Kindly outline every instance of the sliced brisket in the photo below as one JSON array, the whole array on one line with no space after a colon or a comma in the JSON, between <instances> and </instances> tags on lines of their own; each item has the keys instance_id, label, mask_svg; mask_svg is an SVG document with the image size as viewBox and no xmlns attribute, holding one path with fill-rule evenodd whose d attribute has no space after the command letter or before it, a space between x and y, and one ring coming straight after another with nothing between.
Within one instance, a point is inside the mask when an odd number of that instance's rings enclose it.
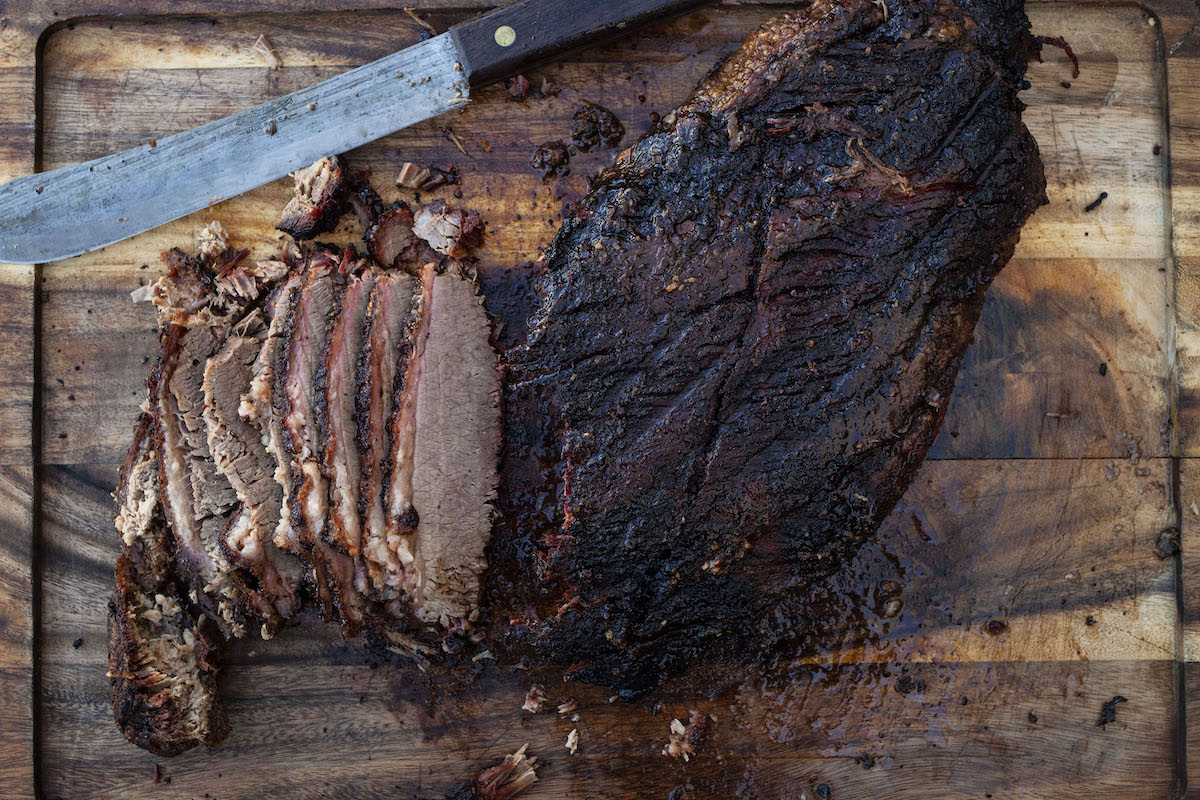
<instances>
[{"instance_id":1,"label":"sliced brisket","mask_svg":"<svg viewBox=\"0 0 1200 800\"><path fill-rule=\"evenodd\" d=\"M408 365L401 379L392 426L393 452L389 506L389 547L397 552L404 567L404 586L417 618L427 624L458 630L477 620L480 577L486 566L485 550L491 531L491 513L497 479L497 461L500 441L498 396L499 379L496 355L490 345L491 326L472 278L463 275L460 265L452 264L444 274L436 274L431 264L422 271L419 321L413 332Z\"/></svg>"},{"instance_id":2,"label":"sliced brisket","mask_svg":"<svg viewBox=\"0 0 1200 800\"><path fill-rule=\"evenodd\" d=\"M387 272L379 275L371 294L364 326L365 342L359 358L355 409L361 470L360 513L363 540L362 553L374 589L386 599L395 598L402 582L402 565L395 550L389 547L387 515L384 503L389 468L388 455L392 448L389 424L393 415L394 387L399 366L407 363L408 337L406 333L413 315L416 282L412 276L398 272Z\"/></svg>"},{"instance_id":3,"label":"sliced brisket","mask_svg":"<svg viewBox=\"0 0 1200 800\"><path fill-rule=\"evenodd\" d=\"M325 412L321 417L324 452L323 471L329 486L329 540L355 559L360 555L361 529L359 506L361 479L361 465L355 416L356 380L357 367L366 339L365 326L369 301L375 284L375 272L367 269L348 276L346 285L340 289L339 311L331 327L325 367ZM367 591L365 585L358 590Z\"/></svg>"},{"instance_id":4,"label":"sliced brisket","mask_svg":"<svg viewBox=\"0 0 1200 800\"><path fill-rule=\"evenodd\" d=\"M201 743L213 747L227 736L228 725L216 693L215 642L204 629L203 621L190 606L184 587L177 582L172 539L159 502L159 469L151 414L143 414L122 471L117 493L116 525L125 547L117 562L116 583L109 612L109 663L107 675L111 681L114 718L126 739L160 756L176 755Z\"/></svg>"},{"instance_id":5,"label":"sliced brisket","mask_svg":"<svg viewBox=\"0 0 1200 800\"><path fill-rule=\"evenodd\" d=\"M251 381L255 362L260 353L267 331L257 310L239 324L220 352L208 361L204 376L204 419L207 427L209 448L219 469L232 486L242 507L229 521L224 537L227 555L236 563L253 574L264 598L277 613L268 619L264 634L269 635L277 629L279 621L293 616L299 606L300 563L293 557L279 550L273 541L282 503L282 490L274 478L275 465L267 451L261 432L239 414L242 393Z\"/></svg>"},{"instance_id":6,"label":"sliced brisket","mask_svg":"<svg viewBox=\"0 0 1200 800\"><path fill-rule=\"evenodd\" d=\"M325 372L330 318L336 315L335 271L339 262L326 253L318 251L311 256L296 301L290 310L292 318L289 335L283 345L286 367L281 373L286 412L283 418L284 439L290 458L285 494L290 526L314 570L318 597L328 618L340 618L348 636L355 633L363 619L363 597L354 589L356 560L330 545L326 539L329 504L329 486L322 469L324 458L317 420L319 411L323 412Z\"/></svg>"}]
</instances>

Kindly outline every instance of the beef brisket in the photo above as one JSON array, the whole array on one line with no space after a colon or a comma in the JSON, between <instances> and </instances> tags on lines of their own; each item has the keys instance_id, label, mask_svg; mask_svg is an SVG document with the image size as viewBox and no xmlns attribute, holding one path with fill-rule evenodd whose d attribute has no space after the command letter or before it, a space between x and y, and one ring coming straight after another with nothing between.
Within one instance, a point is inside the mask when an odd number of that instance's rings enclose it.
<instances>
[{"instance_id":1,"label":"beef brisket","mask_svg":"<svg viewBox=\"0 0 1200 800\"><path fill-rule=\"evenodd\" d=\"M361 463L358 447L355 408L357 363L363 350L368 303L375 284L375 273L367 268L359 273L350 275L346 286L340 290L337 316L331 327L325 367L325 412L320 419L324 444L323 471L329 486L329 540L352 557L359 558L361 542L361 524L358 506L361 482Z\"/></svg>"},{"instance_id":2,"label":"beef brisket","mask_svg":"<svg viewBox=\"0 0 1200 800\"><path fill-rule=\"evenodd\" d=\"M402 581L402 565L396 552L388 544L386 511L384 503L389 470L388 454L391 450L391 437L388 427L393 415L394 387L398 368L407 361L408 339L406 332L412 317L416 282L410 275L392 272L380 274L372 291L364 324L365 344L359 359L357 384L356 413L361 470L360 513L363 529L363 557L373 588L387 600L396 596Z\"/></svg>"},{"instance_id":3,"label":"beef brisket","mask_svg":"<svg viewBox=\"0 0 1200 800\"><path fill-rule=\"evenodd\" d=\"M696 655L768 638L798 589L833 570L874 531L908 486L938 429L988 286L1012 254L1022 223L1044 199L1044 176L1034 141L1021 122L1017 94L1033 44L1019 0L819 0L764 27L702 83L691 98L615 161L550 245L528 340L511 353L510 438L525 435L530 408L546 412L562 486L509 485L509 509L545 496L520 518L555 520L540 537L546 578L556 587L558 607L517 632L544 658L572 667L576 677L629 688L646 688Z\"/></svg>"},{"instance_id":4,"label":"beef brisket","mask_svg":"<svg viewBox=\"0 0 1200 800\"><path fill-rule=\"evenodd\" d=\"M262 632L268 636L277 630L281 621L294 615L299 606L300 564L295 558L279 550L272 541L282 503L282 491L274 479L274 466L260 432L239 414L242 393L251 381L253 366L260 352L266 332L260 313L256 311L240 323L219 353L207 361L204 376L204 419L207 427L209 448L217 466L234 489L241 507L228 522L224 537L226 554L239 565L252 573L265 601L272 611Z\"/></svg>"},{"instance_id":5,"label":"beef brisket","mask_svg":"<svg viewBox=\"0 0 1200 800\"><path fill-rule=\"evenodd\" d=\"M138 293L159 305L163 354L149 381L150 400L118 489L117 526L124 542L111 621L114 709L129 738L162 754L222 737L208 618L230 636L261 620L265 637L298 610L300 563L326 617L354 636L365 625L426 658L484 638L506 656L567 667L567 675L639 692L698 657L758 653L794 614L812 583L837 569L877 528L912 480L937 432L988 287L1012 254L1022 224L1044 198L1043 170L1016 97L1033 44L1019 0L818 0L767 25L706 78L688 101L617 158L565 221L529 291L502 300L504 364L499 364L469 258L484 233L478 214L442 206L384 211L367 237L374 264L326 246L248 267L217 225L206 228L199 260L173 252L165 279ZM297 176L297 209L322 215L341 194L342 165L331 160ZM463 791L499 796L533 781L520 753ZM481 583L492 563L490 615L481 614Z\"/></svg>"},{"instance_id":6,"label":"beef brisket","mask_svg":"<svg viewBox=\"0 0 1200 800\"><path fill-rule=\"evenodd\" d=\"M123 469L116 496L116 525L124 546L116 568L116 584L109 610L109 663L107 675L111 680L114 718L126 739L158 755L174 755L202 743L213 747L224 738L229 729L216 692L215 643L191 607L184 587L177 582L171 535L160 506L158 455L155 444L153 415L143 413Z\"/></svg>"},{"instance_id":7,"label":"beef brisket","mask_svg":"<svg viewBox=\"0 0 1200 800\"><path fill-rule=\"evenodd\" d=\"M496 357L489 343L491 326L471 277L463 275L461 265L451 264L444 274L436 274L431 264L422 271L419 318L398 398L392 428L393 465L391 475L388 541L404 565L404 586L418 620L451 629L466 627L478 618L479 580L486 566L485 550L491 531L491 513L497 479L497 460L500 440L498 399L499 385Z\"/></svg>"}]
</instances>

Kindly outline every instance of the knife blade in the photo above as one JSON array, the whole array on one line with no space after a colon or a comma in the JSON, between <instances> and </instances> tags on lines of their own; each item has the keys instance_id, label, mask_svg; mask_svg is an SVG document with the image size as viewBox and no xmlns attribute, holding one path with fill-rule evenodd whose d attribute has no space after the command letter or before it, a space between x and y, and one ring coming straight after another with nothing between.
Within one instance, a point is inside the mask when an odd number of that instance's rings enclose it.
<instances>
[{"instance_id":1,"label":"knife blade","mask_svg":"<svg viewBox=\"0 0 1200 800\"><path fill-rule=\"evenodd\" d=\"M580 8L576 0L525 0L461 24L445 33L328 80L214 122L119 153L48 172L21 177L0 186L0 263L31 264L51 262L98 249L204 208L284 176L323 157L344 152L469 103L471 86L481 86L564 52L611 37L637 26L690 10L711 0L609 0Z\"/></svg>"}]
</instances>

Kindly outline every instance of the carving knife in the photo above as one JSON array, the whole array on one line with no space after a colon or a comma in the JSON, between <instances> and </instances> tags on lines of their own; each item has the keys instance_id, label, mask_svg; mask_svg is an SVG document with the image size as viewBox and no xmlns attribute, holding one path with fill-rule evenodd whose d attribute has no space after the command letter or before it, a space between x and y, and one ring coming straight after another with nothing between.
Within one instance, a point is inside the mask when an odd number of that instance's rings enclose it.
<instances>
[{"instance_id":1,"label":"carving knife","mask_svg":"<svg viewBox=\"0 0 1200 800\"><path fill-rule=\"evenodd\" d=\"M416 45L297 92L196 128L117 154L49 172L17 178L0 187L0 262L27 264L51 262L91 251L150 229L282 177L325 156L342 153L468 103L472 87L487 85L557 55L610 38L640 25L682 14L712 0L526 0L475 18Z\"/></svg>"}]
</instances>

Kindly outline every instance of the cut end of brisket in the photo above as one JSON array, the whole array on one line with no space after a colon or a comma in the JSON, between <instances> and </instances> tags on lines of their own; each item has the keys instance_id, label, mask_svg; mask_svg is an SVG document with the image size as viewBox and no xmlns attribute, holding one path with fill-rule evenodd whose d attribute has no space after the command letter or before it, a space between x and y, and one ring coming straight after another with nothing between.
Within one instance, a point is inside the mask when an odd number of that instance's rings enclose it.
<instances>
[{"instance_id":1,"label":"cut end of brisket","mask_svg":"<svg viewBox=\"0 0 1200 800\"><path fill-rule=\"evenodd\" d=\"M220 743L230 730L218 698L215 661L216 645L187 607L187 602L173 582L161 580L152 575L138 574L130 558L123 554L118 560L115 589L109 619L110 655L108 675L112 682L113 709L116 722L127 740L159 756L174 756L200 744L212 747Z\"/></svg>"},{"instance_id":2,"label":"cut end of brisket","mask_svg":"<svg viewBox=\"0 0 1200 800\"><path fill-rule=\"evenodd\" d=\"M109 666L115 722L128 740L160 756L175 755L199 744L216 746L229 730L216 693L215 641L206 632L175 578L176 564L172 551L172 538L159 505L158 465L153 433L153 418L145 413L140 422L124 466L118 489L116 523L125 548L118 560L109 615Z\"/></svg>"},{"instance_id":3,"label":"cut end of brisket","mask_svg":"<svg viewBox=\"0 0 1200 800\"><path fill-rule=\"evenodd\" d=\"M325 158L292 174L294 182L294 196L285 207L277 228L298 240L308 240L334 229L345 207L348 183L341 159L335 156Z\"/></svg>"}]
</instances>

